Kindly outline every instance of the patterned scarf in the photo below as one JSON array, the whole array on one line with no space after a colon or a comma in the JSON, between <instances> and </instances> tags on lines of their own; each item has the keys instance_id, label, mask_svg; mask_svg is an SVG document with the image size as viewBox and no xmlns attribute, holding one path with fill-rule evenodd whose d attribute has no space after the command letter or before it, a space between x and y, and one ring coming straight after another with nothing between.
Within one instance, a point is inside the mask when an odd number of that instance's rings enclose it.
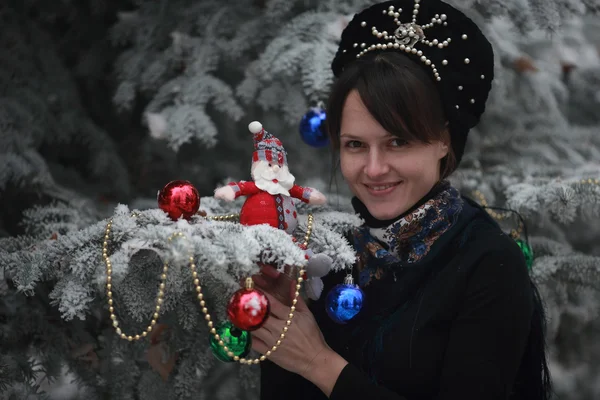
<instances>
[{"instance_id":1,"label":"patterned scarf","mask_svg":"<svg viewBox=\"0 0 600 400\"><path fill-rule=\"evenodd\" d=\"M400 266L417 263L427 256L437 239L454 225L463 207L463 202L458 191L447 182L442 182L438 190L432 193L431 197L405 215L383 228L375 228L364 225L354 230L353 235L355 248L357 252L357 266L360 273L358 284L362 287L369 285L373 279L380 279Z\"/></svg>"}]
</instances>

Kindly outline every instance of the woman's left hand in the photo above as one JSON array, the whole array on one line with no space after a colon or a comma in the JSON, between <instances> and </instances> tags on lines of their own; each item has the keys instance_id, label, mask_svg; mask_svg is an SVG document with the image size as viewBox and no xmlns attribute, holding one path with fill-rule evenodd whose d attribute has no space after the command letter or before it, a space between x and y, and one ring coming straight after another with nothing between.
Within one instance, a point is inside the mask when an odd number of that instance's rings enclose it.
<instances>
[{"instance_id":1,"label":"woman's left hand","mask_svg":"<svg viewBox=\"0 0 600 400\"><path fill-rule=\"evenodd\" d=\"M268 359L286 370L305 376L313 361L322 353L332 351L326 343L313 315L302 298L299 295L292 321L281 344L276 351L270 353ZM286 306L269 294L265 293L269 300L271 314L262 327L252 333L252 348L263 355L279 340L290 314L290 307Z\"/></svg>"}]
</instances>

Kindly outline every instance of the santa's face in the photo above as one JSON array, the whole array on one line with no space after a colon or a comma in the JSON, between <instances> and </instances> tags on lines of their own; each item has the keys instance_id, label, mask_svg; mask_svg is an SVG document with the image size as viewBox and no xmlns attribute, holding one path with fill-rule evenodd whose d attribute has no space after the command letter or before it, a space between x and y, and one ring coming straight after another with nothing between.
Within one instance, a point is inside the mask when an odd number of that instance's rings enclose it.
<instances>
[{"instance_id":1,"label":"santa's face","mask_svg":"<svg viewBox=\"0 0 600 400\"><path fill-rule=\"evenodd\" d=\"M287 165L280 166L275 163L270 163L266 161L260 160L253 163L251 169L251 173L253 180L258 188L274 195L281 194L289 196L289 190L294 186L295 177L291 174Z\"/></svg>"}]
</instances>

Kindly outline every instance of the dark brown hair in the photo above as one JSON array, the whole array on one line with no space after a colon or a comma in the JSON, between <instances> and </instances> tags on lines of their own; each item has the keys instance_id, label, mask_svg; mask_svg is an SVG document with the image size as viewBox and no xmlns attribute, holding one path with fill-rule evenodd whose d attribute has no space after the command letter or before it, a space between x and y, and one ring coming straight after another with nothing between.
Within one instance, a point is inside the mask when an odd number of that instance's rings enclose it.
<instances>
[{"instance_id":1,"label":"dark brown hair","mask_svg":"<svg viewBox=\"0 0 600 400\"><path fill-rule=\"evenodd\" d=\"M334 83L328 100L326 124L329 136L334 152L339 152L342 112L347 96L353 89L357 90L363 103L373 117L387 132L409 142L431 143L432 141L439 140L446 142L449 148L448 155L441 160L440 179L444 179L456 169L456 160L450 144L450 136L446 127L446 120L439 94L432 77L427 76L427 71L404 55L396 52L381 52L363 57L349 64Z\"/></svg>"}]
</instances>

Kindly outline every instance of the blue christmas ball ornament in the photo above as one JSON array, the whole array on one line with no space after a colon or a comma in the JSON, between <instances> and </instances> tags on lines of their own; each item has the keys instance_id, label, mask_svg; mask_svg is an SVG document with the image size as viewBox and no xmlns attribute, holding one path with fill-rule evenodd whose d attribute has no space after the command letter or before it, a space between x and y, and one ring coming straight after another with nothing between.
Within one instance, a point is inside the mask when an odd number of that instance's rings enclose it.
<instances>
[{"instance_id":1,"label":"blue christmas ball ornament","mask_svg":"<svg viewBox=\"0 0 600 400\"><path fill-rule=\"evenodd\" d=\"M364 293L358 286L353 283L353 279L351 275L348 275L345 279L343 284L336 285L328 294L326 300L326 312L333 321L340 324L345 324L357 315L362 308L364 299Z\"/></svg>"},{"instance_id":2,"label":"blue christmas ball ornament","mask_svg":"<svg viewBox=\"0 0 600 400\"><path fill-rule=\"evenodd\" d=\"M299 131L304 142L313 147L323 147L328 145L329 141L325 129L326 111L321 107L313 107L303 116L299 125Z\"/></svg>"}]
</instances>

